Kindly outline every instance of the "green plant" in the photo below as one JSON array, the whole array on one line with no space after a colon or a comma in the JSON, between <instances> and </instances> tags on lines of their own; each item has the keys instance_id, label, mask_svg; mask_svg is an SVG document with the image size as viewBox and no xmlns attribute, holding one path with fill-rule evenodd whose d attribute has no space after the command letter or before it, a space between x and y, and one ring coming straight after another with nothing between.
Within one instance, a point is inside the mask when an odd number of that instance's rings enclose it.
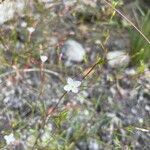
<instances>
[{"instance_id":1,"label":"green plant","mask_svg":"<svg viewBox=\"0 0 150 150\"><path fill-rule=\"evenodd\" d=\"M130 51L131 59L131 64L134 65L139 65L142 60L145 64L146 63L149 61L150 55L150 44L146 42L144 38L137 32L134 32L133 29L130 33L131 43L131 53ZM150 11L144 16L142 26L141 24L141 29L145 36L146 35L150 40L150 27L149 29L150 21Z\"/></svg>"}]
</instances>

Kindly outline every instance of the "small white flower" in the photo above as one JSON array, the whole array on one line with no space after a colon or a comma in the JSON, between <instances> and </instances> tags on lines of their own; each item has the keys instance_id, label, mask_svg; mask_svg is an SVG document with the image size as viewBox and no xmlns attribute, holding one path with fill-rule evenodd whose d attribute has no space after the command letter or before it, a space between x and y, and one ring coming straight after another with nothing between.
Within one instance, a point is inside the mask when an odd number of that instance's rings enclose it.
<instances>
[{"instance_id":1,"label":"small white flower","mask_svg":"<svg viewBox=\"0 0 150 150\"><path fill-rule=\"evenodd\" d=\"M27 29L31 35L35 30L35 28L31 27L28 27Z\"/></svg>"},{"instance_id":2,"label":"small white flower","mask_svg":"<svg viewBox=\"0 0 150 150\"><path fill-rule=\"evenodd\" d=\"M26 22L22 22L21 25L21 27L27 27L27 23Z\"/></svg>"},{"instance_id":3,"label":"small white flower","mask_svg":"<svg viewBox=\"0 0 150 150\"><path fill-rule=\"evenodd\" d=\"M89 111L88 110L84 110L83 114L84 112L84 115L89 116Z\"/></svg>"},{"instance_id":4,"label":"small white flower","mask_svg":"<svg viewBox=\"0 0 150 150\"><path fill-rule=\"evenodd\" d=\"M102 43L101 42L100 40L96 40L95 43L96 44L98 45Z\"/></svg>"},{"instance_id":5,"label":"small white flower","mask_svg":"<svg viewBox=\"0 0 150 150\"><path fill-rule=\"evenodd\" d=\"M47 61L48 57L44 55L41 55L40 58L43 63L45 63Z\"/></svg>"},{"instance_id":6,"label":"small white flower","mask_svg":"<svg viewBox=\"0 0 150 150\"><path fill-rule=\"evenodd\" d=\"M30 135L27 139L26 144L29 146L33 146L36 140L36 137L34 135Z\"/></svg>"},{"instance_id":7,"label":"small white flower","mask_svg":"<svg viewBox=\"0 0 150 150\"><path fill-rule=\"evenodd\" d=\"M7 145L12 144L16 139L14 137L13 133L9 134L11 135L5 135L4 138L6 141Z\"/></svg>"},{"instance_id":8,"label":"small white flower","mask_svg":"<svg viewBox=\"0 0 150 150\"><path fill-rule=\"evenodd\" d=\"M68 91L72 91L74 93L78 93L78 88L81 84L81 82L80 81L76 81L71 78L68 78L67 81L67 85L64 86L64 90L70 92Z\"/></svg>"}]
</instances>

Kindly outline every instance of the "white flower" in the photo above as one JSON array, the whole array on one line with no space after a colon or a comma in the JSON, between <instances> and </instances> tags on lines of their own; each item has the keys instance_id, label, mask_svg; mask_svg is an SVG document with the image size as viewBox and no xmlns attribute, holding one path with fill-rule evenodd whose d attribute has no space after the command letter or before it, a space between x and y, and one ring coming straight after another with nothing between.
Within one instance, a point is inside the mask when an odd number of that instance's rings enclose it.
<instances>
[{"instance_id":1,"label":"white flower","mask_svg":"<svg viewBox=\"0 0 150 150\"><path fill-rule=\"evenodd\" d=\"M36 140L36 137L34 135L30 135L27 139L26 144L29 146L33 146Z\"/></svg>"},{"instance_id":2,"label":"white flower","mask_svg":"<svg viewBox=\"0 0 150 150\"><path fill-rule=\"evenodd\" d=\"M27 29L31 35L35 30L35 28L31 27L28 27Z\"/></svg>"},{"instance_id":3,"label":"white flower","mask_svg":"<svg viewBox=\"0 0 150 150\"><path fill-rule=\"evenodd\" d=\"M101 42L100 40L96 40L95 43L96 44L98 45L102 43Z\"/></svg>"},{"instance_id":4,"label":"white flower","mask_svg":"<svg viewBox=\"0 0 150 150\"><path fill-rule=\"evenodd\" d=\"M70 92L68 91L72 91L74 93L78 93L78 88L81 84L81 82L80 81L76 81L71 78L68 78L67 81L67 85L64 86L64 90Z\"/></svg>"},{"instance_id":5,"label":"white flower","mask_svg":"<svg viewBox=\"0 0 150 150\"><path fill-rule=\"evenodd\" d=\"M13 133L9 134L11 135L5 135L4 138L6 141L7 145L12 144L16 139L14 137Z\"/></svg>"},{"instance_id":6,"label":"white flower","mask_svg":"<svg viewBox=\"0 0 150 150\"><path fill-rule=\"evenodd\" d=\"M47 61L48 57L44 55L41 55L40 58L43 63Z\"/></svg>"},{"instance_id":7,"label":"white flower","mask_svg":"<svg viewBox=\"0 0 150 150\"><path fill-rule=\"evenodd\" d=\"M26 22L22 22L21 25L21 27L27 27L27 23Z\"/></svg>"}]
</instances>

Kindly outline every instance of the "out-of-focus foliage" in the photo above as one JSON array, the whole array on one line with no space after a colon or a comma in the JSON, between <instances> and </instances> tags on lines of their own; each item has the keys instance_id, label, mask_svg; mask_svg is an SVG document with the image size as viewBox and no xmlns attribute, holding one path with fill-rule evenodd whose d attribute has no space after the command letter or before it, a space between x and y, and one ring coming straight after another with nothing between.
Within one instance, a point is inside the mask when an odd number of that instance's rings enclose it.
<instances>
[{"instance_id":1,"label":"out-of-focus foliage","mask_svg":"<svg viewBox=\"0 0 150 150\"><path fill-rule=\"evenodd\" d=\"M137 32L136 33L133 29L130 33L131 41L131 53L130 51L132 61L130 62L134 65L139 65L141 61L145 62L146 64L149 60L150 56L150 44L146 42L144 38ZM144 35L150 39L150 11L143 17L142 26L141 24L141 29Z\"/></svg>"}]
</instances>

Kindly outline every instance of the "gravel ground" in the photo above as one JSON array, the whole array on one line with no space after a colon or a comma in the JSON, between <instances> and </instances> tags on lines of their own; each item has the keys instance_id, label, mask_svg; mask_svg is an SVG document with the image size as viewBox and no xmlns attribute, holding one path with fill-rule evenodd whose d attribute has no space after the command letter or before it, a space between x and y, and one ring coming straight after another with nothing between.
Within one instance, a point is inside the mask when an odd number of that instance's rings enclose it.
<instances>
[{"instance_id":1,"label":"gravel ground","mask_svg":"<svg viewBox=\"0 0 150 150\"><path fill-rule=\"evenodd\" d=\"M126 29L114 28L109 24L107 24L107 19L112 15L108 8L103 3L99 3L102 9L101 13L107 12L104 17L100 14L95 15L98 10L96 1L83 1L79 4L74 1L63 1L63 5L61 1L52 1L41 3L38 8L32 0L26 7L26 14L17 15L12 18L16 21L11 20L2 25L0 30L5 40L11 42L4 48L4 44L0 45L0 49L5 49L4 54L9 64L12 64L12 55L19 55L18 65L9 66L0 64L1 73L0 78L0 149L26 150L31 149L36 141L37 131L40 135L40 140L36 143L39 147L36 149L44 149L89 150L129 149L140 150L149 150L150 148L150 91L150 69L147 67L142 68L128 67L128 60L125 66L121 61L122 58L118 59L119 65L112 65L113 61L109 62L106 58L104 50L100 45L100 42L109 37L106 41L105 46L109 52L124 52L128 53L130 49L130 43L128 34ZM97 57L103 57L107 60L104 65L100 65L93 71L89 75L82 83L81 88L77 94L72 93L68 93L63 99L44 127L45 128L41 128L45 111L49 113L57 103L64 92L63 88L66 83L66 78L71 77L81 81L82 74L86 74L93 63L97 61ZM17 140L13 144L7 145L4 136L13 132ZM39 54L47 55L48 59L43 67L40 62ZM13 29L15 32L16 41L10 39ZM90 6L89 12L85 17L85 12ZM74 41L67 46L68 40ZM12 49L13 51L7 50L7 47ZM61 52L65 52L66 58ZM86 58L84 58L83 54L86 54ZM24 68L19 71L18 68ZM96 21L100 18L100 22ZM29 43L27 47L25 43ZM32 28L36 30L31 31ZM72 51L67 49L69 47Z\"/></svg>"}]
</instances>

